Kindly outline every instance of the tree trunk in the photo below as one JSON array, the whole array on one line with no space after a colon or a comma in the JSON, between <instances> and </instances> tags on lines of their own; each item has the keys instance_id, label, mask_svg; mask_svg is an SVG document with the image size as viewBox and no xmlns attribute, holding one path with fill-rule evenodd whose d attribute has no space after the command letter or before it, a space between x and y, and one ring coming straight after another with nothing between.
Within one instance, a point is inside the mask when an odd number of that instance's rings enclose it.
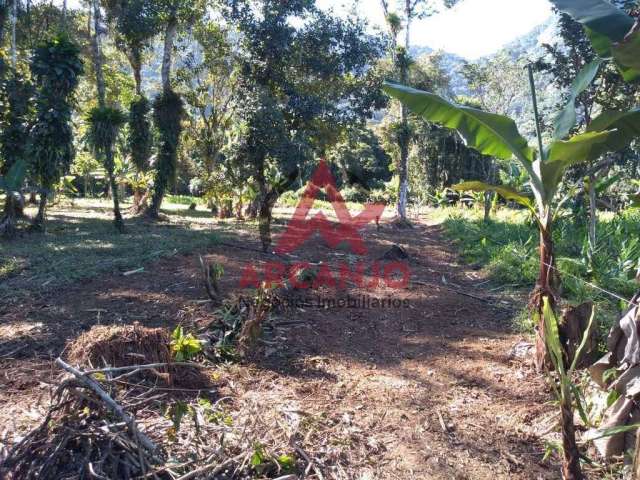
<instances>
[{"instance_id":1,"label":"tree trunk","mask_svg":"<svg viewBox=\"0 0 640 480\"><path fill-rule=\"evenodd\" d=\"M493 198L494 193L490 192L485 192L484 195L484 215L483 220L486 224L490 219L490 215Z\"/></svg>"},{"instance_id":2,"label":"tree trunk","mask_svg":"<svg viewBox=\"0 0 640 480\"><path fill-rule=\"evenodd\" d=\"M490 219L490 215L493 202L495 196L496 196L495 192L487 191L484 195L484 219L483 219L486 224ZM491 160L487 177L487 181L491 184L495 184L497 180L497 169L495 163Z\"/></svg>"},{"instance_id":3,"label":"tree trunk","mask_svg":"<svg viewBox=\"0 0 640 480\"><path fill-rule=\"evenodd\" d=\"M268 252L272 241L270 227L272 219L272 210L279 197L296 181L300 170L297 167L288 174L287 179L276 187L267 190L263 169L258 171L257 179L260 191L259 197L260 201L258 215L259 227L259 231L263 249L264 252Z\"/></svg>"},{"instance_id":4,"label":"tree trunk","mask_svg":"<svg viewBox=\"0 0 640 480\"><path fill-rule=\"evenodd\" d=\"M14 237L16 233L17 227L18 206L16 196L12 193L7 193L3 216L0 222L0 237L10 239Z\"/></svg>"},{"instance_id":5,"label":"tree trunk","mask_svg":"<svg viewBox=\"0 0 640 480\"><path fill-rule=\"evenodd\" d=\"M257 218L260 205L260 199L261 198L257 197L251 201L248 205L245 213L248 219L254 220Z\"/></svg>"},{"instance_id":6,"label":"tree trunk","mask_svg":"<svg viewBox=\"0 0 640 480\"><path fill-rule=\"evenodd\" d=\"M537 315L538 319L537 331L535 364L538 371L542 372L549 363L544 335L543 298L548 297L552 310L556 307L558 300L559 277L555 266L555 262L550 225L540 228L540 264L539 277L530 299L530 306L532 313ZM545 224L549 225L550 221Z\"/></svg>"},{"instance_id":7,"label":"tree trunk","mask_svg":"<svg viewBox=\"0 0 640 480\"><path fill-rule=\"evenodd\" d=\"M146 216L151 219L158 219L160 215L160 209L165 193L167 186L167 182L157 176L155 186L154 184L153 194L151 198L151 203L148 208L146 212Z\"/></svg>"},{"instance_id":8,"label":"tree trunk","mask_svg":"<svg viewBox=\"0 0 640 480\"><path fill-rule=\"evenodd\" d=\"M93 0L94 26L93 47L95 76L98 95L98 100L100 108L106 108L106 92L103 71L103 62L100 39L100 34L101 12L98 0ZM113 202L114 220L114 224L117 232L124 233L124 224L120 210L118 189L114 173L114 158L113 145L106 145L103 153L105 157L105 165L108 175Z\"/></svg>"},{"instance_id":9,"label":"tree trunk","mask_svg":"<svg viewBox=\"0 0 640 480\"><path fill-rule=\"evenodd\" d=\"M636 433L635 440L635 451L633 463L632 476L632 480L640 480L640 429L638 429Z\"/></svg>"},{"instance_id":10,"label":"tree trunk","mask_svg":"<svg viewBox=\"0 0 640 480\"><path fill-rule=\"evenodd\" d=\"M172 52L174 40L177 33L177 20L173 14L166 25L165 33L161 71L163 94L166 95L171 93L171 84L170 80L172 60ZM151 204L146 213L147 217L154 219L159 218L160 209L169 180L165 175L156 175L154 190L152 197ZM162 159L159 159L156 168L161 168Z\"/></svg>"},{"instance_id":11,"label":"tree trunk","mask_svg":"<svg viewBox=\"0 0 640 480\"><path fill-rule=\"evenodd\" d=\"M164 92L170 91L171 87L170 79L172 62L172 51L175 37L177 33L177 22L174 16L168 21L165 32L165 33L161 72L162 86Z\"/></svg>"},{"instance_id":12,"label":"tree trunk","mask_svg":"<svg viewBox=\"0 0 640 480\"><path fill-rule=\"evenodd\" d=\"M11 28L11 64L15 75L15 71L17 62L17 53L16 32L17 18L18 0L13 0L12 3Z\"/></svg>"},{"instance_id":13,"label":"tree trunk","mask_svg":"<svg viewBox=\"0 0 640 480\"><path fill-rule=\"evenodd\" d=\"M561 386L564 391L562 396L561 405L561 423L562 437L563 455L564 459L562 467L562 474L563 480L581 480L584 478L581 471L580 461L580 457L576 442L575 433L574 420L571 390L567 387Z\"/></svg>"},{"instance_id":14,"label":"tree trunk","mask_svg":"<svg viewBox=\"0 0 640 480\"><path fill-rule=\"evenodd\" d=\"M540 266L539 277L531 299L531 307L538 316L536 351L535 363L538 371L542 371L551 364L546 345L544 333L544 326L543 303L545 296L548 300L551 308L555 311L559 298L560 280L555 266L553 244L549 218L551 214L546 214L546 221L541 221L540 236ZM576 443L574 422L573 401L572 393L568 386L561 383L560 387L561 429L563 451L562 480L580 480L584 478L581 471L579 450ZM561 361L565 361L564 357Z\"/></svg>"},{"instance_id":15,"label":"tree trunk","mask_svg":"<svg viewBox=\"0 0 640 480\"><path fill-rule=\"evenodd\" d=\"M135 85L135 91L137 95L142 95L142 77L141 72L142 66L141 51L136 47L131 47L128 57L130 65L132 69Z\"/></svg>"},{"instance_id":16,"label":"tree trunk","mask_svg":"<svg viewBox=\"0 0 640 480\"><path fill-rule=\"evenodd\" d=\"M7 14L7 6L2 7L4 8L0 8L0 46L3 42L4 36L4 28L6 20ZM0 77L3 74L2 67L3 66L0 62Z\"/></svg>"},{"instance_id":17,"label":"tree trunk","mask_svg":"<svg viewBox=\"0 0 640 480\"><path fill-rule=\"evenodd\" d=\"M100 46L100 32L101 12L98 0L93 0L94 30L94 35L92 40L94 68L95 72L99 106L104 108L106 99L103 71L103 61Z\"/></svg>"},{"instance_id":18,"label":"tree trunk","mask_svg":"<svg viewBox=\"0 0 640 480\"><path fill-rule=\"evenodd\" d=\"M590 264L593 260L596 248L596 237L597 215L596 186L595 187L596 180L596 176L593 174L589 176L589 213L588 236L589 249L588 256Z\"/></svg>"},{"instance_id":19,"label":"tree trunk","mask_svg":"<svg viewBox=\"0 0 640 480\"><path fill-rule=\"evenodd\" d=\"M47 200L47 191L50 189L47 187L42 190L40 194L40 198L38 211L36 216L31 227L37 230L45 231L45 220Z\"/></svg>"},{"instance_id":20,"label":"tree trunk","mask_svg":"<svg viewBox=\"0 0 640 480\"><path fill-rule=\"evenodd\" d=\"M399 138L400 155L399 164L399 183L397 209L397 215L402 222L407 221L407 212L408 180L408 162L409 146L407 114L404 105L402 107L401 132Z\"/></svg>"},{"instance_id":21,"label":"tree trunk","mask_svg":"<svg viewBox=\"0 0 640 480\"><path fill-rule=\"evenodd\" d=\"M124 233L125 229L124 222L120 211L119 198L119 192L114 173L113 151L110 147L106 153L107 159L107 168L113 201L114 221L114 226L119 233Z\"/></svg>"},{"instance_id":22,"label":"tree trunk","mask_svg":"<svg viewBox=\"0 0 640 480\"><path fill-rule=\"evenodd\" d=\"M272 210L278 197L278 195L272 190L261 199L258 222L259 220L259 232L263 250L266 254L268 252L272 242L270 227L272 219Z\"/></svg>"},{"instance_id":23,"label":"tree trunk","mask_svg":"<svg viewBox=\"0 0 640 480\"><path fill-rule=\"evenodd\" d=\"M400 134L398 140L400 153L399 166L399 186L398 193L397 214L401 224L408 224L407 215L408 191L408 170L410 137L408 121L408 110L403 103L401 106ZM405 0L405 6L404 10L405 16L405 50L399 62L400 76L400 83L406 86L408 78L408 74L410 42L410 28L415 6L412 7L412 0Z\"/></svg>"}]
</instances>

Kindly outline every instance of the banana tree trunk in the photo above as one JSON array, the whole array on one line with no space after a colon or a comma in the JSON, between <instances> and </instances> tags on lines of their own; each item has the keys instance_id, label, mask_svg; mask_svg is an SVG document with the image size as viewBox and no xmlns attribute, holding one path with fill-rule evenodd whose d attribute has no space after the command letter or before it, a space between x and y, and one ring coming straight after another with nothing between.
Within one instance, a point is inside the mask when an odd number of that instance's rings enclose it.
<instances>
[{"instance_id":1,"label":"banana tree trunk","mask_svg":"<svg viewBox=\"0 0 640 480\"><path fill-rule=\"evenodd\" d=\"M535 364L539 372L552 364L548 355L544 331L543 298L548 298L550 307L555 311L559 301L560 278L555 267L555 259L551 228L550 214L546 214L546 219L540 222L540 265L538 281L530 299L531 310L538 317ZM561 416L561 430L563 451L562 480L580 480L584 478L581 471L579 450L576 443L573 406L572 399L572 393L568 385L562 383L560 400Z\"/></svg>"},{"instance_id":2,"label":"banana tree trunk","mask_svg":"<svg viewBox=\"0 0 640 480\"><path fill-rule=\"evenodd\" d=\"M572 400L572 393L568 385L562 385L563 392L561 402L561 422L563 454L562 476L564 480L583 480L584 478L581 470L580 461L580 457L576 442L574 422L574 416Z\"/></svg>"},{"instance_id":3,"label":"banana tree trunk","mask_svg":"<svg viewBox=\"0 0 640 480\"><path fill-rule=\"evenodd\" d=\"M547 349L544 334L543 298L548 297L551 308L555 310L558 299L559 277L555 268L554 247L552 237L550 222L543 222L540 226L540 243L539 247L540 255L539 277L530 299L530 305L532 312L538 317L535 365L538 371L543 371L550 363L547 353Z\"/></svg>"}]
</instances>

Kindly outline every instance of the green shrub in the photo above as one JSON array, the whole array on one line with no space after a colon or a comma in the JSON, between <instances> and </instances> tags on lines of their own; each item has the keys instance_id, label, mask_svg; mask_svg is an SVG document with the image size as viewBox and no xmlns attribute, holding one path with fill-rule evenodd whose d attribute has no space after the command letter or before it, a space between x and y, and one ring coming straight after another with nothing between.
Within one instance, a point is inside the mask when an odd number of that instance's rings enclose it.
<instances>
[{"instance_id":1,"label":"green shrub","mask_svg":"<svg viewBox=\"0 0 640 480\"><path fill-rule=\"evenodd\" d=\"M352 185L344 188L339 192L344 200L345 201L350 202L354 202L363 203L369 200L369 193L366 189L359 185Z\"/></svg>"}]
</instances>

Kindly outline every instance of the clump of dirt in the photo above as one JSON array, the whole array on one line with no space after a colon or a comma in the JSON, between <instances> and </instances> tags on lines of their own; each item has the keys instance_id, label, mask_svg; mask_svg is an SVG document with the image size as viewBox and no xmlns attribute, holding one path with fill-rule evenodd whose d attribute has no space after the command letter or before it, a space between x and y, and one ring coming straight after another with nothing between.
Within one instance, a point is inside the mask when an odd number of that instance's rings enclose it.
<instances>
[{"instance_id":1,"label":"clump of dirt","mask_svg":"<svg viewBox=\"0 0 640 480\"><path fill-rule=\"evenodd\" d=\"M96 368L104 366L119 367L141 364L160 363L170 363L171 359L169 331L161 328L149 328L136 324L121 326L94 326L71 343L68 355L68 359L73 363Z\"/></svg>"},{"instance_id":2,"label":"clump of dirt","mask_svg":"<svg viewBox=\"0 0 640 480\"><path fill-rule=\"evenodd\" d=\"M135 378L171 386L195 389L211 389L213 385L210 378L206 375L196 366L167 366L172 362L171 345L171 338L168 330L161 328L149 328L136 324L119 326L94 326L71 343L67 357L71 363L90 368L115 367L150 364L168 364L152 369L146 369L136 374Z\"/></svg>"}]
</instances>

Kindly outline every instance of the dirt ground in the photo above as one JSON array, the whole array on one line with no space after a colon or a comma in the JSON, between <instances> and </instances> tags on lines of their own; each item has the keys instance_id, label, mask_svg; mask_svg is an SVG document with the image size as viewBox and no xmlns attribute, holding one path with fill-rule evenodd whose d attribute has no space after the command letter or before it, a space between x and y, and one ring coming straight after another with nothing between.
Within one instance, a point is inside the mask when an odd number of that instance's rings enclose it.
<instances>
[{"instance_id":1,"label":"dirt ground","mask_svg":"<svg viewBox=\"0 0 640 480\"><path fill-rule=\"evenodd\" d=\"M363 261L379 260L393 243L407 250L412 283L405 289L347 287L304 293L313 304L277 309L268 323L267 336L248 362L221 367L218 383L219 395L239 399L254 399L264 408L292 412L308 422L319 421L325 426L300 441L324 447L325 455L317 461L324 478L367 479L559 479L559 465L545 461L540 419L553 417L550 391L528 362L508 353L523 338L509 329L515 308L496 291L483 290L483 279L476 271L458 264L453 247L444 240L439 227L423 222L408 230L399 230L386 223L379 230L372 224L362 232L369 250ZM290 255L277 257L260 253L254 233L225 236L224 243L206 251L160 260L127 277L119 273L72 285L67 289L0 307L0 438L9 445L38 421L48 404L52 381L59 374L51 363L68 342L95 324L139 323L146 326L174 328L179 323L194 331L211 320L214 310L204 299L196 253L205 253L225 268L221 289L226 294L237 289L244 267L276 261L321 261L332 266L351 257L343 250L332 250L317 237ZM400 308L350 308L317 304L317 298L350 298L407 300Z\"/></svg>"}]
</instances>

